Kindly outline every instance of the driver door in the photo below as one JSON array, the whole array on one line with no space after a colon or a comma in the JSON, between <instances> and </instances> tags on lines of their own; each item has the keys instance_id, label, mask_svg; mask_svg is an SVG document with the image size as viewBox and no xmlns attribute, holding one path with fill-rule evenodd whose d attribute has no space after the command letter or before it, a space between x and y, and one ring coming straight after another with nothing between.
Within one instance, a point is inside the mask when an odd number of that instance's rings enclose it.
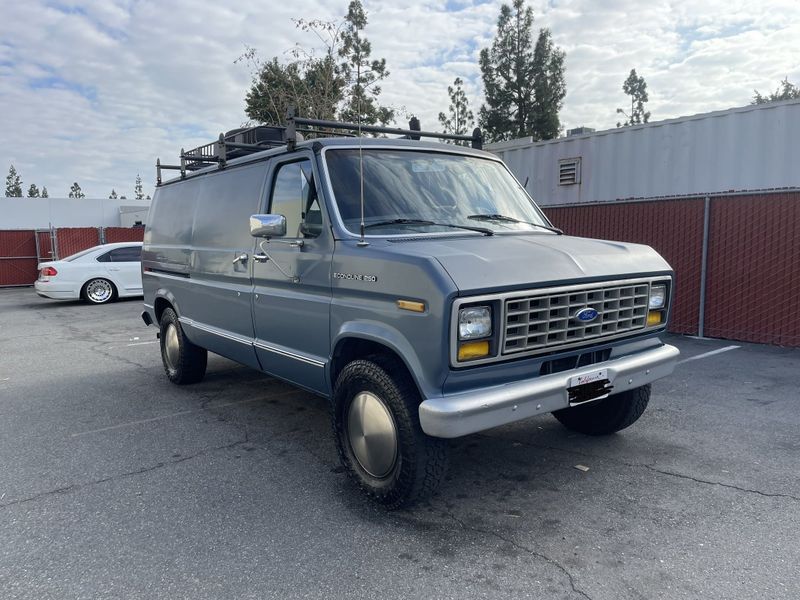
<instances>
[{"instance_id":1,"label":"driver door","mask_svg":"<svg viewBox=\"0 0 800 600\"><path fill-rule=\"evenodd\" d=\"M326 393L328 388L325 377L325 368L330 352L329 312L331 300L331 283L330 274L333 240L317 191L318 176L310 153L299 152L290 158L273 164L268 180L264 212L284 215L287 223L286 237L257 241L255 253L269 256L266 262L253 261L253 310L256 352L264 371L316 392Z\"/></svg>"}]
</instances>

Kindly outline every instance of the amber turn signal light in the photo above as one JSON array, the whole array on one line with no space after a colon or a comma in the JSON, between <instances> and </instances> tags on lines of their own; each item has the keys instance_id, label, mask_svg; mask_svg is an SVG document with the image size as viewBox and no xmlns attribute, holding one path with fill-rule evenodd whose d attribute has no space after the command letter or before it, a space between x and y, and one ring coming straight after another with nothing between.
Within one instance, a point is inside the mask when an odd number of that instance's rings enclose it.
<instances>
[{"instance_id":1,"label":"amber turn signal light","mask_svg":"<svg viewBox=\"0 0 800 600\"><path fill-rule=\"evenodd\" d=\"M489 340L480 341L464 342L459 345L458 352L458 361L464 361L489 356Z\"/></svg>"}]
</instances>

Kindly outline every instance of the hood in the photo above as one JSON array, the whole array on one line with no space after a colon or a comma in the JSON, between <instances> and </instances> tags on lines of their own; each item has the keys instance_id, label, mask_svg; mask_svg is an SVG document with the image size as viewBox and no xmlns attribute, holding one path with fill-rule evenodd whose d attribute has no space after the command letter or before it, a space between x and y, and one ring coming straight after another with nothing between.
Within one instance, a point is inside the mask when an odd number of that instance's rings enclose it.
<instances>
[{"instance_id":1,"label":"hood","mask_svg":"<svg viewBox=\"0 0 800 600\"><path fill-rule=\"evenodd\" d=\"M583 281L618 279L671 271L669 264L653 249L644 245L538 233L527 234L448 238L417 240L409 238L394 243L397 250L403 253L428 255L438 260L462 293L491 293L500 291L562 284L570 280Z\"/></svg>"}]
</instances>

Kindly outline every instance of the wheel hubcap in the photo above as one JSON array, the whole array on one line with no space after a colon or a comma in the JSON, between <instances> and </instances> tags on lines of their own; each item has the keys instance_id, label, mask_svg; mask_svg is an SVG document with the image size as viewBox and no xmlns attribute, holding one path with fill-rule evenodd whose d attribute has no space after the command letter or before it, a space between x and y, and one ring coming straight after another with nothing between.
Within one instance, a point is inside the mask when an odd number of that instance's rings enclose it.
<instances>
[{"instance_id":1,"label":"wheel hubcap","mask_svg":"<svg viewBox=\"0 0 800 600\"><path fill-rule=\"evenodd\" d=\"M113 291L110 283L104 280L92 280L87 287L87 295L93 302L104 302L111 298Z\"/></svg>"},{"instance_id":2,"label":"wheel hubcap","mask_svg":"<svg viewBox=\"0 0 800 600\"><path fill-rule=\"evenodd\" d=\"M177 329L174 324L170 323L167 327L164 336L164 344L166 361L170 369L175 369L179 359L179 343Z\"/></svg>"},{"instance_id":3,"label":"wheel hubcap","mask_svg":"<svg viewBox=\"0 0 800 600\"><path fill-rule=\"evenodd\" d=\"M348 409L347 433L350 444L355 456L362 468L374 477L385 477L392 469L396 461L397 449L397 433L394 421L387 407L378 397L369 392L361 392L355 396Z\"/></svg>"}]
</instances>

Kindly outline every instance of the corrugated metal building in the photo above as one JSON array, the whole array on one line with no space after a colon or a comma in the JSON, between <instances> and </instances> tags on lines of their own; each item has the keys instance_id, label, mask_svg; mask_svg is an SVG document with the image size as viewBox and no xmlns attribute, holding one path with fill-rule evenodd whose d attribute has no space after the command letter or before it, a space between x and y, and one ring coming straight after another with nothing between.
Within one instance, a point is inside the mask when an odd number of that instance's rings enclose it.
<instances>
[{"instance_id":1,"label":"corrugated metal building","mask_svg":"<svg viewBox=\"0 0 800 600\"><path fill-rule=\"evenodd\" d=\"M487 149L499 155L529 191L540 205L547 206L646 198L700 195L784 188L800 188L800 99L767 104L748 106L539 142L526 138L487 145Z\"/></svg>"}]
</instances>

